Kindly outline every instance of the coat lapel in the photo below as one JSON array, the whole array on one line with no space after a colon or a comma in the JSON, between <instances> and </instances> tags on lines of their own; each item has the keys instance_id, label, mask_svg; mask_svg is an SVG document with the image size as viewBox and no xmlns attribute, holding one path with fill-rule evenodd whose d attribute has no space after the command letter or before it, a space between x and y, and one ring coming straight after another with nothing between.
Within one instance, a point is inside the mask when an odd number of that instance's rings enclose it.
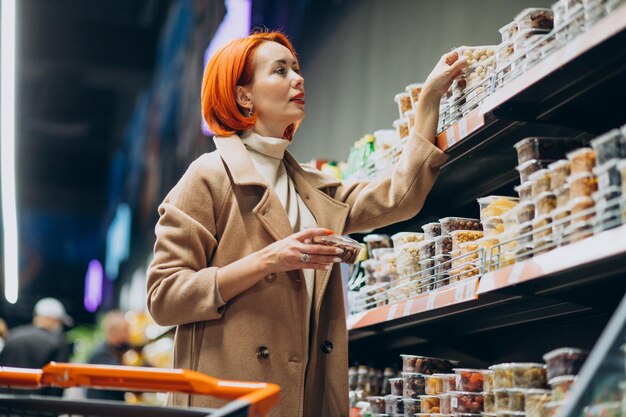
<instances>
[{"instance_id":1,"label":"coat lapel","mask_svg":"<svg viewBox=\"0 0 626 417\"><path fill-rule=\"evenodd\" d=\"M229 172L234 183L239 186L250 186L262 189L262 195L259 202L253 209L254 214L269 234L276 240L280 240L292 234L293 232L288 216L277 195L269 187L262 177L255 168L241 139L236 134L228 137L214 137L214 141L217 149Z\"/></svg>"}]
</instances>

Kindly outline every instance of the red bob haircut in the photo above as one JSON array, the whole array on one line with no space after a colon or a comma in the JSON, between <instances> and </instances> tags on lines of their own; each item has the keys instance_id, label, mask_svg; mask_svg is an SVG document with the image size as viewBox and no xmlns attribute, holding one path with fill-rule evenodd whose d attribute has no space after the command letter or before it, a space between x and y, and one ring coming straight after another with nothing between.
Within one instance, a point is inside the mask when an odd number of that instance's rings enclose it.
<instances>
[{"instance_id":1,"label":"red bob haircut","mask_svg":"<svg viewBox=\"0 0 626 417\"><path fill-rule=\"evenodd\" d=\"M248 85L252 82L254 73L253 60L256 49L264 42L275 42L287 47L296 58L296 54L292 45L286 36L282 33L273 31L274 32L257 32L246 37L233 40L216 52L207 65L204 72L201 96L202 114L211 131L220 136L228 136L249 129L256 124L256 115L248 116L247 111L239 106L236 100L236 86L243 86ZM283 137L286 139L291 140L299 122L289 126L285 131Z\"/></svg>"}]
</instances>

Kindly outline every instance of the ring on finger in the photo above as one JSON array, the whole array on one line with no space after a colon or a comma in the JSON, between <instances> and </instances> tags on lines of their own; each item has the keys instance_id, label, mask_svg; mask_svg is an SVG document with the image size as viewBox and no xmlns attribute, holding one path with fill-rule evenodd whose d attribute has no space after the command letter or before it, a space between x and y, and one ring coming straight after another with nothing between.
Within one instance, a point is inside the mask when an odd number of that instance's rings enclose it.
<instances>
[{"instance_id":1,"label":"ring on finger","mask_svg":"<svg viewBox=\"0 0 626 417\"><path fill-rule=\"evenodd\" d=\"M308 263L310 259L308 254L304 253L301 257L301 261L304 263Z\"/></svg>"}]
</instances>

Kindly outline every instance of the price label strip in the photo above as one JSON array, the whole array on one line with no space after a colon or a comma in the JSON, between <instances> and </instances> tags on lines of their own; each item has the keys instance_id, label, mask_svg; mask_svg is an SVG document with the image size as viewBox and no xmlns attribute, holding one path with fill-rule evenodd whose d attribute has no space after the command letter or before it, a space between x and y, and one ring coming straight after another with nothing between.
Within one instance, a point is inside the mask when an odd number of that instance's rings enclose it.
<instances>
[{"instance_id":1,"label":"price label strip","mask_svg":"<svg viewBox=\"0 0 626 417\"><path fill-rule=\"evenodd\" d=\"M392 304L390 308L387 315L387 321L394 319L394 317L398 308L398 304Z\"/></svg>"},{"instance_id":2,"label":"price label strip","mask_svg":"<svg viewBox=\"0 0 626 417\"><path fill-rule=\"evenodd\" d=\"M436 299L436 292L430 292L427 299L427 310L431 310L434 308Z\"/></svg>"}]
</instances>

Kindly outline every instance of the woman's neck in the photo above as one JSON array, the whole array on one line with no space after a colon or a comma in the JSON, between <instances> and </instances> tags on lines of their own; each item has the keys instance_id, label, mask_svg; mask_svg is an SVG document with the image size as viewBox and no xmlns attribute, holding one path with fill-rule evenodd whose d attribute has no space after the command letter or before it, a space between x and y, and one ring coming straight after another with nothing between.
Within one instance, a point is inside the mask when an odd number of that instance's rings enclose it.
<instances>
[{"instance_id":1,"label":"woman's neck","mask_svg":"<svg viewBox=\"0 0 626 417\"><path fill-rule=\"evenodd\" d=\"M251 130L261 136L279 138L283 138L284 133L288 126L282 126L282 124L275 124L271 125L267 124L264 124L261 120L257 119L255 126Z\"/></svg>"}]
</instances>

